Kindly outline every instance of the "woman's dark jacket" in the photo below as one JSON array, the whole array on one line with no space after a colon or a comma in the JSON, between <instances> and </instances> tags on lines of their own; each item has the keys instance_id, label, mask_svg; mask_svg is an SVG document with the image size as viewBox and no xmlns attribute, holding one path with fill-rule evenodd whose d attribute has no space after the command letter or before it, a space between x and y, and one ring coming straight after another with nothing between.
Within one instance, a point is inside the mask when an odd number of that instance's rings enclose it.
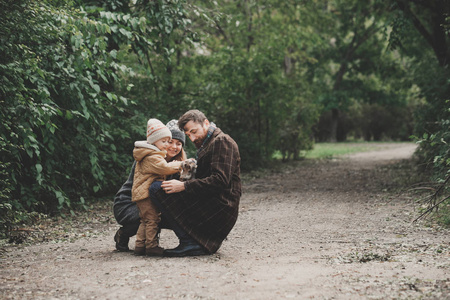
<instances>
[{"instance_id":1,"label":"woman's dark jacket","mask_svg":"<svg viewBox=\"0 0 450 300\"><path fill-rule=\"evenodd\" d=\"M135 160L133 164L128 178L126 182L122 186L116 194L114 200L113 208L114 216L118 224L123 225L138 223L140 222L139 210L135 202L131 202L131 194L136 163Z\"/></svg>"}]
</instances>

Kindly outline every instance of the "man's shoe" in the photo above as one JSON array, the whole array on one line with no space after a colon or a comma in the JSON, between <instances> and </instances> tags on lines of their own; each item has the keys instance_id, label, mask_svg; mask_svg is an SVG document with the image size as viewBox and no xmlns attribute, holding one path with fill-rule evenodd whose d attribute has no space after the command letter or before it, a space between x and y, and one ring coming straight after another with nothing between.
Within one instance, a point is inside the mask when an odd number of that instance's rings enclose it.
<instances>
[{"instance_id":1,"label":"man's shoe","mask_svg":"<svg viewBox=\"0 0 450 300\"><path fill-rule=\"evenodd\" d=\"M116 249L121 252L125 252L129 251L128 242L129 244L129 237L124 237L123 234L122 228L119 228L116 233L114 237L114 240L116 244Z\"/></svg>"},{"instance_id":2,"label":"man's shoe","mask_svg":"<svg viewBox=\"0 0 450 300\"><path fill-rule=\"evenodd\" d=\"M203 247L198 244L190 243L188 244L180 244L176 247L177 248L164 250L163 256L168 257L179 257L194 256L207 255L208 253Z\"/></svg>"}]
</instances>

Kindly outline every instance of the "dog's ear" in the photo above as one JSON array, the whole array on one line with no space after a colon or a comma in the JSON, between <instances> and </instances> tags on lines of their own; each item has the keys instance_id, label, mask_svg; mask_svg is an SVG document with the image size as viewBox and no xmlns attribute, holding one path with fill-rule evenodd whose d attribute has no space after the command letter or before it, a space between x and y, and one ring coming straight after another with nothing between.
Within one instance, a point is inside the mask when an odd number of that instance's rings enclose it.
<instances>
[{"instance_id":1,"label":"dog's ear","mask_svg":"<svg viewBox=\"0 0 450 300\"><path fill-rule=\"evenodd\" d=\"M179 169L181 170L189 168L189 162L185 161L182 161L180 166Z\"/></svg>"}]
</instances>

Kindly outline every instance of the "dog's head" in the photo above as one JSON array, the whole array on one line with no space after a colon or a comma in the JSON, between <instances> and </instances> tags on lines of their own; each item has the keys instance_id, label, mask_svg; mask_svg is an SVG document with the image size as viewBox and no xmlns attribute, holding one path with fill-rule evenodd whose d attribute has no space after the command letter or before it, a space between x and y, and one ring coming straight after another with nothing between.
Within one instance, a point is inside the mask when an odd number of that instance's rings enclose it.
<instances>
[{"instance_id":1,"label":"dog's head","mask_svg":"<svg viewBox=\"0 0 450 300\"><path fill-rule=\"evenodd\" d=\"M184 181L192 179L195 177L196 168L197 168L196 160L192 159L188 159L190 160L183 161L180 167L180 180Z\"/></svg>"}]
</instances>

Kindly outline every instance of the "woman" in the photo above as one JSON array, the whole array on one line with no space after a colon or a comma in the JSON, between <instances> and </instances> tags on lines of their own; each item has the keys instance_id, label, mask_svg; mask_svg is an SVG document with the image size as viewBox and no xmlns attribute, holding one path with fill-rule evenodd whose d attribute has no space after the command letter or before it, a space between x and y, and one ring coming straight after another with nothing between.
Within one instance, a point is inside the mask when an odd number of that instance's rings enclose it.
<instances>
[{"instance_id":1,"label":"woman","mask_svg":"<svg viewBox=\"0 0 450 300\"><path fill-rule=\"evenodd\" d=\"M118 191L114 199L113 209L116 220L122 227L118 229L114 237L117 251L129 251L128 245L130 237L134 236L139 228L140 222L139 211L135 203L131 201L131 190L132 188L136 162L134 162L131 171L127 180ZM183 146L185 145L185 133L178 129L177 120L171 120L166 125L172 133L172 139L167 150L166 161L168 162L176 160L178 161L182 161L187 159ZM163 218L160 225L161 228L165 227ZM175 179L178 174L173 176L168 179Z\"/></svg>"}]
</instances>

